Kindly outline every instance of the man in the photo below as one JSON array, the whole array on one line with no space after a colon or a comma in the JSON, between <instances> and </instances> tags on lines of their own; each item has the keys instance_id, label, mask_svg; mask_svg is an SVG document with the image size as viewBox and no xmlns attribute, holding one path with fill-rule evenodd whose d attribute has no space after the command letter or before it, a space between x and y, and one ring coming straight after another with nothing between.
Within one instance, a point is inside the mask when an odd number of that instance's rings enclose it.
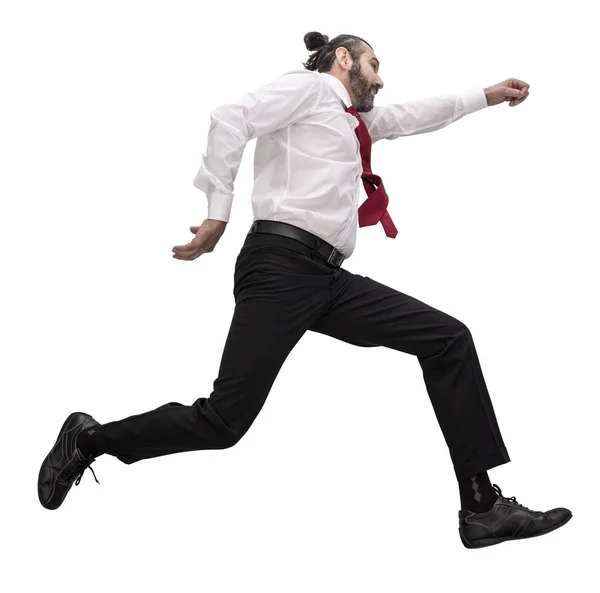
<instances>
[{"instance_id":1,"label":"man","mask_svg":"<svg viewBox=\"0 0 600 593\"><path fill-rule=\"evenodd\" d=\"M234 276L235 309L213 392L188 406L173 401L151 411L101 425L89 414L75 412L66 419L56 442L41 466L38 487L40 501L45 508L58 509L72 485L99 455L107 452L126 464L177 452L231 447L242 438L258 414L286 357L308 329L363 347L383 346L418 356L430 398L453 462L460 492L459 531L464 546L474 548L545 534L565 524L573 514L563 507L537 513L502 495L500 488L491 482L486 470L510 461L497 423L470 331L462 322L418 300L364 276L350 273L340 266L355 248L357 227L381 223L388 238L398 234L387 210L388 199L380 177L371 172L371 142L437 130L479 109L508 101L512 107L527 99L529 85L514 78L484 89L398 104L374 106L374 95L383 88L377 57L368 42L351 35L341 35L329 42L327 37L313 31L304 37L307 49L317 49L302 69L293 70L235 101L212 111L207 150L193 184L208 195L208 216L201 226L190 227L194 237L189 244L173 247L173 258L192 261L203 253L212 252L225 229L231 211L234 182L246 144L256 137L255 182L252 198L254 221L236 261ZM369 197L359 209L361 179Z\"/></svg>"}]
</instances>

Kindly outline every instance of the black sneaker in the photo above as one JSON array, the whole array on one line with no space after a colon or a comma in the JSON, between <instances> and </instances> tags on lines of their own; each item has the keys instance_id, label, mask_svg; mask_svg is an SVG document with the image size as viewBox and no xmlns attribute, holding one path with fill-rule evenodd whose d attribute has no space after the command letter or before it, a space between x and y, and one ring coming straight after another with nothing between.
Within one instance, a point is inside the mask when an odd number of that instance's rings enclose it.
<instances>
[{"instance_id":1,"label":"black sneaker","mask_svg":"<svg viewBox=\"0 0 600 593\"><path fill-rule=\"evenodd\" d=\"M503 497L500 488L494 483L493 486L499 496L491 510L481 513L475 513L468 510L460 510L458 514L459 518L459 534L464 545L468 548L479 548L497 544L509 540L522 539L546 534L566 524L572 517L571 511L561 506L545 512L534 511L518 503L514 496L510 498Z\"/></svg>"},{"instance_id":2,"label":"black sneaker","mask_svg":"<svg viewBox=\"0 0 600 593\"><path fill-rule=\"evenodd\" d=\"M42 506L53 511L62 504L76 477L75 485L78 485L85 470L95 460L93 456L86 458L76 446L77 438L81 431L99 424L91 415L79 412L75 412L69 415L62 427L55 443L41 465L38 478L38 496ZM97 483L99 483L92 468L90 468Z\"/></svg>"}]
</instances>

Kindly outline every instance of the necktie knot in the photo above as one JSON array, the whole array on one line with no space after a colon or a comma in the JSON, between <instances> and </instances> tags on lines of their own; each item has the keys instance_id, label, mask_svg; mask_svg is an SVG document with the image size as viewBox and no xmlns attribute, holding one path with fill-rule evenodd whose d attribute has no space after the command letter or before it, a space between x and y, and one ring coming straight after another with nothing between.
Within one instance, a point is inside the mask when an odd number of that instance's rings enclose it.
<instances>
[{"instance_id":1,"label":"necktie knot","mask_svg":"<svg viewBox=\"0 0 600 593\"><path fill-rule=\"evenodd\" d=\"M346 107L346 112L348 112L360 119L360 116L356 109L355 110L354 106L348 106L350 107Z\"/></svg>"}]
</instances>

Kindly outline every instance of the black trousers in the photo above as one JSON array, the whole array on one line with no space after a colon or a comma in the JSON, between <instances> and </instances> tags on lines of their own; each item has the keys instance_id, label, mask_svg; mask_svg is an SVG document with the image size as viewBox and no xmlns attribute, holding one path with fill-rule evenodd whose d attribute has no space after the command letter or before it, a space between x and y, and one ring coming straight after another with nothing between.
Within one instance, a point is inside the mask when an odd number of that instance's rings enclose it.
<instances>
[{"instance_id":1,"label":"black trousers","mask_svg":"<svg viewBox=\"0 0 600 593\"><path fill-rule=\"evenodd\" d=\"M260 411L282 365L293 348L308 329L362 347L382 346L417 356L432 405L449 450L457 479L466 478L510 461L486 386L471 333L464 323L416 299L367 277L349 272L328 262L311 248L292 238L272 234L256 233L248 235L236 261L234 276L235 309L213 392L207 397L200 397L189 406L172 401L151 411L104 424L98 434L100 451L116 456L123 463L129 464L145 459L186 451L228 448L237 443L247 431Z\"/></svg>"}]
</instances>

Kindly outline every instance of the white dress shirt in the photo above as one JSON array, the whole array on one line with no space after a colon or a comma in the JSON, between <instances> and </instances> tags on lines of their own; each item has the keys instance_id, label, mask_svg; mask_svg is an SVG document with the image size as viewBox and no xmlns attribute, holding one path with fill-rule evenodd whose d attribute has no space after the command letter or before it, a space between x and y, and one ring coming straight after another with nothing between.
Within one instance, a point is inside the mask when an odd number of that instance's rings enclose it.
<instances>
[{"instance_id":1,"label":"white dress shirt","mask_svg":"<svg viewBox=\"0 0 600 593\"><path fill-rule=\"evenodd\" d=\"M361 178L362 162L356 130L358 119L344 110L351 105L351 99L343 83L333 75L303 68L290 71L233 102L219 106L212 111L206 151L202 156L201 166L193 181L194 186L206 193L208 204L208 218L229 221L233 198L233 186L246 144L257 137L254 161L254 188L251 196L254 218L286 222L304 229L327 241L349 258L354 251L358 226L358 208L367 197ZM375 105L370 112L359 112L369 131L373 142L437 130L487 106L484 89L478 88L464 92L393 104ZM375 173L378 164L372 163Z\"/></svg>"}]
</instances>

